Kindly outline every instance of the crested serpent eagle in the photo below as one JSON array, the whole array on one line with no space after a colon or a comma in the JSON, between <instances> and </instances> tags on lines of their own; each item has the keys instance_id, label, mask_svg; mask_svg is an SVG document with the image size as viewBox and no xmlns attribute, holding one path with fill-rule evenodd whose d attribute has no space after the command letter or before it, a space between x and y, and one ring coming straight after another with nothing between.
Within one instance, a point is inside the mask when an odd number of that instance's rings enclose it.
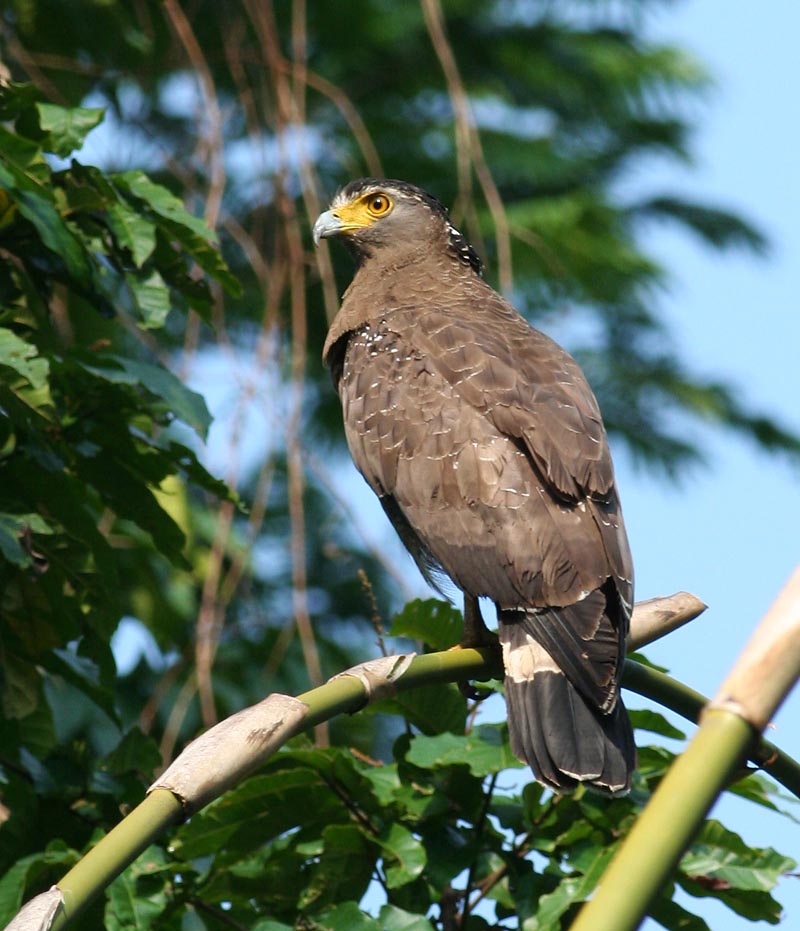
<instances>
[{"instance_id":1,"label":"crested serpent eagle","mask_svg":"<svg viewBox=\"0 0 800 931\"><path fill-rule=\"evenodd\" d=\"M633 597L633 571L605 432L596 400L578 365L566 351L532 327L482 279L480 259L435 198L415 186L395 180L360 179L342 188L314 225L314 239L338 237L355 257L357 269L328 334L323 353L342 402L346 437L352 457L426 579L436 587L443 577L451 580L465 595L465 642L476 643L485 633L477 599L484 595L496 604L512 750L543 784L563 793L581 782L613 795L628 791L635 758L632 729L618 693Z\"/></svg>"}]
</instances>

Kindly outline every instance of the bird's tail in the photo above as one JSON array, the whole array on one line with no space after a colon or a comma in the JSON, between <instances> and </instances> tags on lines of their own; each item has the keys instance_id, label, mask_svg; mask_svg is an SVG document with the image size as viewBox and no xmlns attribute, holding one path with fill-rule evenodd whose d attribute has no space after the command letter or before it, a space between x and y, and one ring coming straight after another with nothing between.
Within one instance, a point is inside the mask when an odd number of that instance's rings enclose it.
<instances>
[{"instance_id":1,"label":"bird's tail","mask_svg":"<svg viewBox=\"0 0 800 931\"><path fill-rule=\"evenodd\" d=\"M630 720L619 697L607 713L589 704L547 651L531 635L523 622L504 623L501 618L499 629L506 673L505 684L511 747L517 757L528 764L539 781L557 792L569 792L582 782L606 794L623 794L630 789L631 775L636 763L636 752Z\"/></svg>"}]
</instances>

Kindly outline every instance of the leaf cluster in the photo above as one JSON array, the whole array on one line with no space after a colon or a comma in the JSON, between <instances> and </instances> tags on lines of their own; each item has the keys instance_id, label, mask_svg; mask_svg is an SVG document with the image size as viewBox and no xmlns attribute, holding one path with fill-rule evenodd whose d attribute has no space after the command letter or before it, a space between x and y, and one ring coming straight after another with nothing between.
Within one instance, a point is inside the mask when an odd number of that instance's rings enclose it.
<instances>
[{"instance_id":1,"label":"leaf cluster","mask_svg":"<svg viewBox=\"0 0 800 931\"><path fill-rule=\"evenodd\" d=\"M397 737L383 762L353 748L313 749L306 738L298 738L259 773L194 816L175 833L168 846L153 845L108 890L103 910L104 927L153 929L249 927L270 931L349 928L480 929L514 927L558 931L568 928L581 904L592 894L606 866L675 757L673 753L641 740L645 731L674 740L684 735L656 711L633 711L633 722L640 736L640 764L630 798L611 799L578 790L573 796L555 796L525 778L509 750L506 725L475 721L475 712L451 684L432 687L426 699L444 708L460 702L463 715L458 723L408 728ZM718 822L709 819L681 861L673 882L692 897L716 899L740 916L776 924L781 910L771 893L779 878L796 868L794 861L770 848L754 848ZM75 853L55 842L43 853L25 857L0 882L0 906L12 907L27 884L40 882L49 869L66 867ZM705 921L675 899L672 885L653 904L649 914L668 931L708 931ZM433 601L415 604L396 619L395 630L405 636L420 622L429 621L435 638L447 636L449 607ZM733 788L755 803L774 810L779 796L764 778L748 775ZM132 745L116 757L117 764L143 748Z\"/></svg>"},{"instance_id":2,"label":"leaf cluster","mask_svg":"<svg viewBox=\"0 0 800 931\"><path fill-rule=\"evenodd\" d=\"M65 736L81 732L81 721L99 714L106 738L120 726L110 639L122 614L131 608L131 586L126 567L167 563L187 569L185 532L175 505L182 482L226 498L229 491L199 463L194 440L205 436L210 420L205 402L172 372L151 348L149 335L165 326L167 315L208 312L211 279L235 289L209 232L170 191L135 171L111 175L66 158L102 118L101 110L46 105L30 86L9 84L0 88L0 185L3 207L0 234L0 681L2 763L10 817L5 826L1 863L35 845L34 823L53 831L55 810L61 839L87 837L65 811L106 767L109 744L91 747L65 742ZM87 804L87 824L96 806L110 813L111 778L100 799ZM125 755L124 740L115 751Z\"/></svg>"}]
</instances>

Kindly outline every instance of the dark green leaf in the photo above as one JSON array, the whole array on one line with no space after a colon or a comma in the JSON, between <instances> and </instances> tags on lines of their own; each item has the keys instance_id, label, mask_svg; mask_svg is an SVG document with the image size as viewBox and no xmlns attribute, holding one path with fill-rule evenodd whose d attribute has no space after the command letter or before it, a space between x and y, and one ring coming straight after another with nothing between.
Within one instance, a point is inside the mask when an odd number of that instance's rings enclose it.
<instances>
[{"instance_id":1,"label":"dark green leaf","mask_svg":"<svg viewBox=\"0 0 800 931\"><path fill-rule=\"evenodd\" d=\"M325 827L322 834L324 845L320 853L320 860L312 868L310 881L301 896L298 905L303 909L316 908L351 899L360 900L369 885L378 853L367 842L363 833L355 825L344 824Z\"/></svg>"},{"instance_id":2,"label":"dark green leaf","mask_svg":"<svg viewBox=\"0 0 800 931\"><path fill-rule=\"evenodd\" d=\"M16 514L0 513L0 552L6 560L22 568L27 568L33 564L33 558L30 544L23 546L22 542L30 533L53 534L53 529L39 514Z\"/></svg>"},{"instance_id":3,"label":"dark green leaf","mask_svg":"<svg viewBox=\"0 0 800 931\"><path fill-rule=\"evenodd\" d=\"M48 135L45 145L46 149L63 158L82 146L87 134L102 121L105 109L67 108L47 103L36 103L40 126Z\"/></svg>"},{"instance_id":4,"label":"dark green leaf","mask_svg":"<svg viewBox=\"0 0 800 931\"><path fill-rule=\"evenodd\" d=\"M156 242L156 228L154 224L123 201L117 201L108 209L108 221L111 229L120 246L129 249L136 267L141 268L145 261L152 255Z\"/></svg>"},{"instance_id":5,"label":"dark green leaf","mask_svg":"<svg viewBox=\"0 0 800 931\"><path fill-rule=\"evenodd\" d=\"M108 887L105 914L105 928L111 931L129 931L133 928L142 931L152 928L168 904L167 877L164 854L159 848L151 846Z\"/></svg>"},{"instance_id":6,"label":"dark green leaf","mask_svg":"<svg viewBox=\"0 0 800 931\"><path fill-rule=\"evenodd\" d=\"M649 916L669 931L710 931L709 927L703 919L691 913L677 903L661 896L652 904L648 912Z\"/></svg>"},{"instance_id":7,"label":"dark green leaf","mask_svg":"<svg viewBox=\"0 0 800 931\"><path fill-rule=\"evenodd\" d=\"M370 705L370 711L378 713L387 712L399 714L424 733L430 735L450 731L462 734L466 722L467 708L466 700L455 684L443 684L423 687L401 693L392 698Z\"/></svg>"},{"instance_id":8,"label":"dark green leaf","mask_svg":"<svg viewBox=\"0 0 800 931\"><path fill-rule=\"evenodd\" d=\"M450 603L436 599L421 600L417 599L406 604L402 611L393 617L390 635L421 640L432 650L445 650L458 643L463 629L463 616Z\"/></svg>"},{"instance_id":9,"label":"dark green leaf","mask_svg":"<svg viewBox=\"0 0 800 931\"><path fill-rule=\"evenodd\" d=\"M191 390L174 375L162 366L119 355L98 352L91 354L75 354L73 358L86 370L112 383L135 385L140 385L165 402L169 410L194 429L201 437L205 437L211 418L203 398Z\"/></svg>"},{"instance_id":10,"label":"dark green leaf","mask_svg":"<svg viewBox=\"0 0 800 931\"><path fill-rule=\"evenodd\" d=\"M662 714L646 709L630 709L629 714L633 725L635 729L648 731L668 738L681 740L685 739L685 734L672 724Z\"/></svg>"},{"instance_id":11,"label":"dark green leaf","mask_svg":"<svg viewBox=\"0 0 800 931\"><path fill-rule=\"evenodd\" d=\"M423 915L410 913L387 903L380 909L378 920L382 931L433 931L433 927L430 921Z\"/></svg>"},{"instance_id":12,"label":"dark green leaf","mask_svg":"<svg viewBox=\"0 0 800 931\"><path fill-rule=\"evenodd\" d=\"M364 913L355 902L343 902L315 917L315 925L316 931L383 931L378 921Z\"/></svg>"},{"instance_id":13,"label":"dark green leaf","mask_svg":"<svg viewBox=\"0 0 800 931\"><path fill-rule=\"evenodd\" d=\"M615 848L595 848L585 856L584 871L579 875L565 877L553 892L541 897L535 915L536 924L525 922L524 927L534 927L539 931L559 931L561 926L559 918L574 904L585 901L598 883L608 863L615 852Z\"/></svg>"},{"instance_id":14,"label":"dark green leaf","mask_svg":"<svg viewBox=\"0 0 800 931\"><path fill-rule=\"evenodd\" d=\"M408 761L421 768L429 769L463 763L476 776L482 777L509 768L521 768L522 764L513 756L507 743L503 739L501 729L493 725L486 725L475 728L469 735L459 735L447 733L436 736L417 735L412 740L407 757Z\"/></svg>"},{"instance_id":15,"label":"dark green leaf","mask_svg":"<svg viewBox=\"0 0 800 931\"><path fill-rule=\"evenodd\" d=\"M0 922L7 923L11 920L19 909L24 897L38 884L45 888L49 885L40 881L46 877L53 877L53 882L64 871L73 865L78 858L76 852L59 841L52 841L44 851L20 858L0 879Z\"/></svg>"},{"instance_id":16,"label":"dark green leaf","mask_svg":"<svg viewBox=\"0 0 800 931\"><path fill-rule=\"evenodd\" d=\"M152 272L145 278L130 274L126 275L126 280L142 317L142 326L147 329L156 329L162 327L171 308L171 300L169 288L157 270Z\"/></svg>"},{"instance_id":17,"label":"dark green leaf","mask_svg":"<svg viewBox=\"0 0 800 931\"><path fill-rule=\"evenodd\" d=\"M407 884L420 875L426 863L426 852L422 843L412 832L399 823L394 823L376 839L384 853L384 871L388 888L394 889Z\"/></svg>"},{"instance_id":18,"label":"dark green leaf","mask_svg":"<svg viewBox=\"0 0 800 931\"><path fill-rule=\"evenodd\" d=\"M80 285L87 285L90 267L85 248L75 233L54 207L52 194L47 187L12 163L0 161L0 187L5 187L15 191L18 211L34 225L43 243L62 260L70 276Z\"/></svg>"}]
</instances>

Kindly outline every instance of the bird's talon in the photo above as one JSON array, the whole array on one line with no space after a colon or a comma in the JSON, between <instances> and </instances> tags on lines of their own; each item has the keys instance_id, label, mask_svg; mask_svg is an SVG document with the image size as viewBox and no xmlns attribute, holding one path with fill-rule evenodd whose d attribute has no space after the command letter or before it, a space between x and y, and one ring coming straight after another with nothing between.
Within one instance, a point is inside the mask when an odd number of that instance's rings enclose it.
<instances>
[{"instance_id":1,"label":"bird's talon","mask_svg":"<svg viewBox=\"0 0 800 931\"><path fill-rule=\"evenodd\" d=\"M461 681L457 683L459 691L468 700L478 700L483 697L485 697L470 681Z\"/></svg>"}]
</instances>

